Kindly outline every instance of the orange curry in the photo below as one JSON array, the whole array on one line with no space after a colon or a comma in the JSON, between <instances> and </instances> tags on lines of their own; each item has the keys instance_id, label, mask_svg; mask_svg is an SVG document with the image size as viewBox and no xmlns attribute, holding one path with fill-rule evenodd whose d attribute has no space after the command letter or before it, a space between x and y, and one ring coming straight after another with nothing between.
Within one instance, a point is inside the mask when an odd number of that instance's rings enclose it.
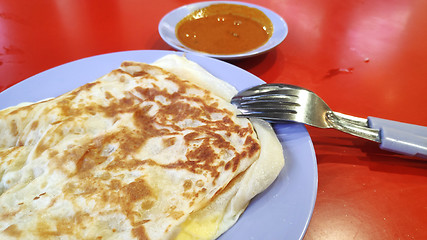
<instances>
[{"instance_id":1,"label":"orange curry","mask_svg":"<svg viewBox=\"0 0 427 240\"><path fill-rule=\"evenodd\" d=\"M212 54L218 54L222 55L243 53L254 49L266 43L271 36L273 31L273 26L269 18L262 12L258 9L240 5L230 4L215 4L195 11L186 17L177 24L176 31L177 37L181 43L190 48L195 50Z\"/></svg>"}]
</instances>

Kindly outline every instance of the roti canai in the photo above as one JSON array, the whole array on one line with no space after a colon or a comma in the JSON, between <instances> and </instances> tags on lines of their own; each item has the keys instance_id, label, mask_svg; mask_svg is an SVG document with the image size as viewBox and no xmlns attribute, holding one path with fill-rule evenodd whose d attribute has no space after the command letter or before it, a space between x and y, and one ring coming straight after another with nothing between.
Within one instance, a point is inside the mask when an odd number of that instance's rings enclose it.
<instances>
[{"instance_id":1,"label":"roti canai","mask_svg":"<svg viewBox=\"0 0 427 240\"><path fill-rule=\"evenodd\" d=\"M95 81L82 86L60 96L35 103L15 106L0 111L0 239L215 239L234 224L251 199L274 181L284 164L281 146L269 125L262 121L251 121L236 117L237 110L228 102L236 91L228 84L216 78L195 63L176 55L169 55L151 64L126 61L117 69Z\"/></svg>"}]
</instances>

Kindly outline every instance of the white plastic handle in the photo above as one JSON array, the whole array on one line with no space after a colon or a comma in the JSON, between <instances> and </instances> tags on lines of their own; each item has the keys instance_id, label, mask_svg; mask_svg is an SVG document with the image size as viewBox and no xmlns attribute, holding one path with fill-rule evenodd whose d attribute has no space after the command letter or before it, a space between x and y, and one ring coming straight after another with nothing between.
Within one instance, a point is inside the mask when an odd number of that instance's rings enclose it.
<instances>
[{"instance_id":1,"label":"white plastic handle","mask_svg":"<svg viewBox=\"0 0 427 240\"><path fill-rule=\"evenodd\" d=\"M368 117L368 123L369 127L380 130L380 135L381 141L380 148L386 150L402 154L419 157L427 160L427 127L399 122L384 119L373 117Z\"/></svg>"}]
</instances>

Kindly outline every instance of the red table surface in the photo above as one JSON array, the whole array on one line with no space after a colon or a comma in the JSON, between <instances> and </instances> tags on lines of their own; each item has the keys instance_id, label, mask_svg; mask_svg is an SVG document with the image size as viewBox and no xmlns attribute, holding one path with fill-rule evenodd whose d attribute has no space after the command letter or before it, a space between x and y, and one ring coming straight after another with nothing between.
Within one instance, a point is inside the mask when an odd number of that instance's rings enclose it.
<instances>
[{"instance_id":1,"label":"red table surface","mask_svg":"<svg viewBox=\"0 0 427 240\"><path fill-rule=\"evenodd\" d=\"M289 34L282 44L270 52L262 56L231 62L270 83L289 83L309 88L323 98L333 110L361 117L374 116L427 126L427 0L355 0L351 1L333 0L270 0L248 1L272 9L285 19L289 27ZM427 239L427 163L411 157L401 156L380 150L377 144L335 131L307 127L312 138L318 163L318 195L312 219L304 239ZM112 1L66 0L0 0L0 91L44 70L75 60L94 55L126 50L159 49L167 50L171 49L160 37L157 31L158 23L164 15L175 8L196 1L182 0L157 0L153 1L131 0ZM276 239L286 239L285 235Z\"/></svg>"}]
</instances>

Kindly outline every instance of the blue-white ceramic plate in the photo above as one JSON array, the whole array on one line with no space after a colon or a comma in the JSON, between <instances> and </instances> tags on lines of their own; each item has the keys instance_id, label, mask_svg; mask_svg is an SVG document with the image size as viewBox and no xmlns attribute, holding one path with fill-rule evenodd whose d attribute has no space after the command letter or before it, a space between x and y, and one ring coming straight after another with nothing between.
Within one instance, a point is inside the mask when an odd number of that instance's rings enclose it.
<instances>
[{"instance_id":1,"label":"blue-white ceramic plate","mask_svg":"<svg viewBox=\"0 0 427 240\"><path fill-rule=\"evenodd\" d=\"M234 226L220 237L221 240L251 239L276 240L284 239L289 240L302 239L311 218L317 193L317 165L313 146L309 135L303 124L276 124L274 128L283 147L286 162L285 166L276 180L267 190L255 197L241 217ZM0 93L0 109L23 102L34 102L50 97L55 97L94 80L110 71L119 67L122 61L129 60L151 63L163 56L172 53L182 55L182 52L147 50L110 53L86 58L65 64L40 73L21 82ZM240 90L265 82L250 73L226 62L190 53L185 53L187 58L199 64L217 77L230 83Z\"/></svg>"},{"instance_id":2,"label":"blue-white ceramic plate","mask_svg":"<svg viewBox=\"0 0 427 240\"><path fill-rule=\"evenodd\" d=\"M229 1L210 1L206 2L200 2L187 5L178 8L170 12L163 17L160 22L158 28L159 33L163 40L175 49L185 52L198 52L194 50L183 45L177 38L175 32L175 27L182 19L196 10L206 7L213 4L224 3L244 5L250 7L259 9L270 19L273 24L273 33L270 39L263 45L253 50L244 53L228 55L219 55L200 52L199 53L207 56L225 60L238 59L255 56L268 51L275 47L283 41L287 35L288 31L288 26L281 16L266 8L253 4L241 2Z\"/></svg>"}]
</instances>

